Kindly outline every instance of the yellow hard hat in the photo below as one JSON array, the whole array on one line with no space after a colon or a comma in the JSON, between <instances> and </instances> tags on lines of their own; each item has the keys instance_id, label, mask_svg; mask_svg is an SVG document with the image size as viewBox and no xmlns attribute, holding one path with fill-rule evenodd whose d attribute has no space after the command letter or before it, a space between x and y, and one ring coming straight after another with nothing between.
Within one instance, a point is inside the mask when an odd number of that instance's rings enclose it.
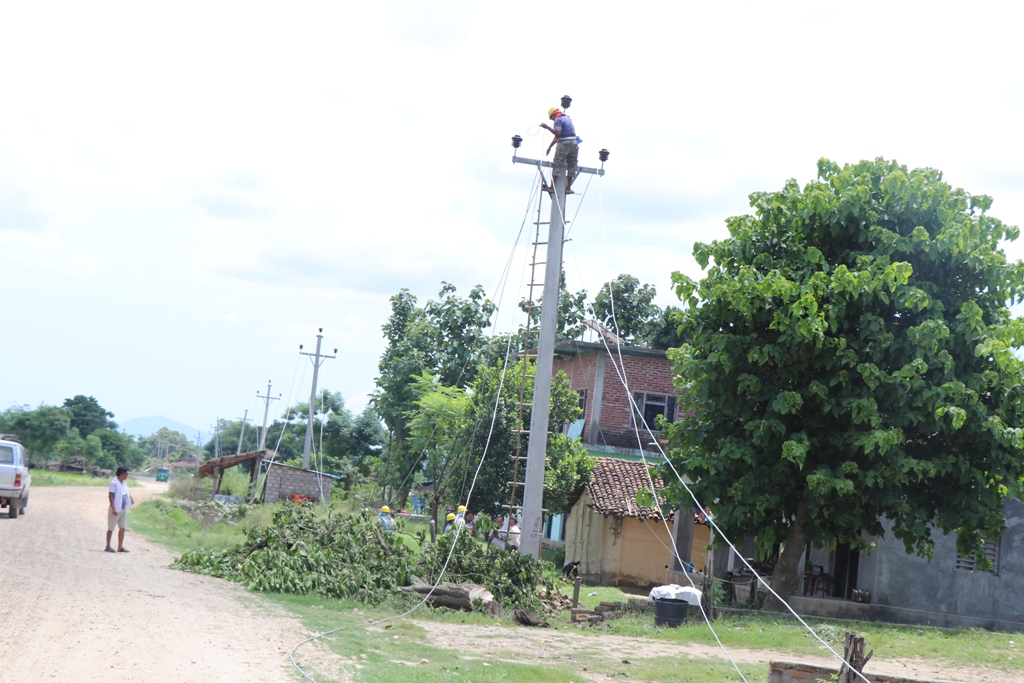
<instances>
[{"instance_id":1,"label":"yellow hard hat","mask_svg":"<svg viewBox=\"0 0 1024 683\"><path fill-rule=\"evenodd\" d=\"M558 107L553 107L548 110L548 117L549 117L557 111L559 111Z\"/></svg>"},{"instance_id":2,"label":"yellow hard hat","mask_svg":"<svg viewBox=\"0 0 1024 683\"><path fill-rule=\"evenodd\" d=\"M386 505L381 507L380 511L386 513L390 513L391 511L389 506Z\"/></svg>"},{"instance_id":3,"label":"yellow hard hat","mask_svg":"<svg viewBox=\"0 0 1024 683\"><path fill-rule=\"evenodd\" d=\"M466 512L467 509L465 505L460 505L459 507L458 505L457 512L463 513L461 512Z\"/></svg>"},{"instance_id":4,"label":"yellow hard hat","mask_svg":"<svg viewBox=\"0 0 1024 683\"><path fill-rule=\"evenodd\" d=\"M456 515L453 513L448 513L446 519L448 521L452 521L456 519Z\"/></svg>"}]
</instances>

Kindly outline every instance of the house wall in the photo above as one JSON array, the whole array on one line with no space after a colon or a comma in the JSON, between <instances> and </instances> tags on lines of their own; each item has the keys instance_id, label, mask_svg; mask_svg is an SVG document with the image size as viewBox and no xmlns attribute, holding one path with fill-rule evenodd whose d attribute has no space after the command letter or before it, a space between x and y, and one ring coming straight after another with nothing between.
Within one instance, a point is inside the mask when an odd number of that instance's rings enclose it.
<instances>
[{"instance_id":1,"label":"house wall","mask_svg":"<svg viewBox=\"0 0 1024 683\"><path fill-rule=\"evenodd\" d=\"M1024 623L1024 506L1017 499L1007 499L1004 509L1008 523L1000 538L999 573L956 570L956 534L934 534L934 558L930 560L907 553L902 542L892 535L890 522L884 521L887 533L883 537L868 537L876 545L870 554L860 556L858 587L869 590L874 604L992 620Z\"/></svg>"},{"instance_id":2,"label":"house wall","mask_svg":"<svg viewBox=\"0 0 1024 683\"><path fill-rule=\"evenodd\" d=\"M588 493L584 493L568 515L566 537L566 563L579 562L579 574L588 580L604 585L616 585L622 583L644 585L665 583L670 560L671 537L661 521L620 518L598 513L588 506L591 501ZM706 537L700 549L694 542L695 554L702 551L707 542Z\"/></svg>"},{"instance_id":3,"label":"house wall","mask_svg":"<svg viewBox=\"0 0 1024 683\"><path fill-rule=\"evenodd\" d=\"M611 361L607 357L607 352L584 349L578 354L570 356L560 355L555 358L554 371L564 370L569 377L574 390L584 388L588 389L588 400L584 417L586 421L583 436L583 442L625 448L639 448L632 420L630 400ZM672 383L671 363L665 358L646 355L622 354L622 362L631 390L674 395L676 393ZM594 418L595 394L601 395L599 422L595 430ZM641 430L641 437L645 445L651 439ZM603 363L599 363L601 355L605 357Z\"/></svg>"},{"instance_id":4,"label":"house wall","mask_svg":"<svg viewBox=\"0 0 1024 683\"><path fill-rule=\"evenodd\" d=\"M274 464L270 466L267 473L264 494L264 503L269 504L282 500L291 500L292 495L301 494L309 496L315 499L319 499L322 491L325 499L330 500L333 485L333 480L329 477L324 477L311 471Z\"/></svg>"},{"instance_id":5,"label":"house wall","mask_svg":"<svg viewBox=\"0 0 1024 683\"><path fill-rule=\"evenodd\" d=\"M565 545L566 551L565 563L579 562L579 574L586 579L604 584L609 581L617 561L616 555L618 548L611 530L611 518L601 514L590 508L591 499L589 493L584 492L577 503L568 514Z\"/></svg>"},{"instance_id":6,"label":"house wall","mask_svg":"<svg viewBox=\"0 0 1024 683\"><path fill-rule=\"evenodd\" d=\"M670 562L672 539L661 520L642 520L635 518L625 518L618 520L621 524L621 532L618 541L620 546L611 582L644 585L652 584L661 585L665 583Z\"/></svg>"}]
</instances>

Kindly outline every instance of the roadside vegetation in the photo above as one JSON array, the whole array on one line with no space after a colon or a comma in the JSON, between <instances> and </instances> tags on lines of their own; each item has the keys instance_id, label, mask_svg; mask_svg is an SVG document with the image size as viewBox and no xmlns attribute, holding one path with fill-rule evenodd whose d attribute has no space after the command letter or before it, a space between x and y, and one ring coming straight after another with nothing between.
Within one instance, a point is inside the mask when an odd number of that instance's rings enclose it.
<instances>
[{"instance_id":1,"label":"roadside vegetation","mask_svg":"<svg viewBox=\"0 0 1024 683\"><path fill-rule=\"evenodd\" d=\"M408 610L416 601L394 590L360 589L380 572L392 575L392 589L403 579L430 579L445 545L429 543L425 523L407 524L400 532L384 534L394 566L382 566L386 557L372 530L376 519L351 500L336 500L329 514L317 505L238 506L162 496L145 502L133 511L132 529L182 554L177 567L225 577L257 590L298 616L312 632L343 628L321 643L344 660L339 671L319 671L316 656L300 650L296 658L316 671L318 680L398 681L451 681L453 677L481 682L521 680L581 681L589 674L647 680L707 683L740 679L727 661L717 658L715 639L697 614L678 629L655 628L651 613L627 613L593 627L571 626L567 609L543 617L573 640L568 644L543 645L544 631L515 627L510 608L520 606L508 599L500 614L455 611L424 605L408 618L378 623ZM837 649L847 629L864 636L877 661L920 658L957 667L987 667L1024 671L1024 655L1018 654L1017 635L967 629L948 629L812 620L815 630ZM828 652L795 621L773 614L723 610L714 624L719 637L729 649L782 653L797 659L802 655L827 656ZM367 538L369 549L357 549L359 570L331 567L327 552L309 542L329 541L332 534L346 538L342 545ZM623 641L603 636L639 638L664 645L707 646L709 658L682 658L678 655L646 657L636 651L636 640L623 652ZM579 606L589 608L642 595L644 591L583 585ZM549 565L537 581L571 596L572 585ZM437 641L437 633L458 628L453 637L479 640L483 646ZM740 663L740 670L752 681L765 675L765 663ZM455 557L468 553L477 562L482 556L463 542L483 548L481 543L462 537ZM455 579L475 571L471 562L457 560L451 568ZM337 583L331 584L330 571L338 573Z\"/></svg>"},{"instance_id":2,"label":"roadside vegetation","mask_svg":"<svg viewBox=\"0 0 1024 683\"><path fill-rule=\"evenodd\" d=\"M34 469L32 473L32 487L70 486L105 487L109 485L110 477L95 477L88 474L79 474L67 472L58 472ZM130 487L140 487L130 476L126 483Z\"/></svg>"}]
</instances>

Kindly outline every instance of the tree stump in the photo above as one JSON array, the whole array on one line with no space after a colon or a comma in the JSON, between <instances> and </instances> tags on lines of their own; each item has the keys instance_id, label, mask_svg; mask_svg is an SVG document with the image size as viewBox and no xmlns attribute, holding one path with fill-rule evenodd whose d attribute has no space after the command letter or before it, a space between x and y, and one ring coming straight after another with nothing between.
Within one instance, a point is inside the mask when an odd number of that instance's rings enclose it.
<instances>
[{"instance_id":1,"label":"tree stump","mask_svg":"<svg viewBox=\"0 0 1024 683\"><path fill-rule=\"evenodd\" d=\"M846 632L844 639L844 659L848 664L844 663L841 669L840 683L856 683L862 680L858 674L863 674L863 669L873 655L873 651L864 656L865 643L863 637L859 637L853 632Z\"/></svg>"}]
</instances>

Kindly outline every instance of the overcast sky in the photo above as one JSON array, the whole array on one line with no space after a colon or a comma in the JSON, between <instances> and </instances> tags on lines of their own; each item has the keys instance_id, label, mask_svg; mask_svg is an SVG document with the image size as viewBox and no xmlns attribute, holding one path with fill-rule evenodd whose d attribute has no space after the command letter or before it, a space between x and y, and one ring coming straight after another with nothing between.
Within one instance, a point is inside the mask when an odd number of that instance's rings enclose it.
<instances>
[{"instance_id":1,"label":"overcast sky","mask_svg":"<svg viewBox=\"0 0 1024 683\"><path fill-rule=\"evenodd\" d=\"M0 308L0 409L16 404L58 403L75 394L94 395L121 420L160 414L205 430L218 417L239 417L269 380L293 402L309 392L310 373L296 377L298 344L313 345L318 326L340 357L324 366L321 380L360 410L373 386L390 296L405 286L425 301L447 280L464 292L477 283L493 293L520 225L534 173L510 162L512 134L525 136L523 156L541 156L550 137L535 127L564 93L572 96L582 164L596 165L599 148L611 150L606 177L593 183L580 209L566 258L568 285L593 291L621 272L658 286L660 304L671 303L670 272L699 273L690 253L694 241L725 237L724 218L748 211L747 194L813 178L819 156L845 163L878 156L943 170L949 183L995 197L993 216L1024 226L1024 79L1019 36L1021 17L1011 3L841 3L686 3L513 2L225 3L4 3L0 11ZM523 260L517 256L504 301L517 301ZM1007 247L1014 258L1024 257L1024 243Z\"/></svg>"}]
</instances>

